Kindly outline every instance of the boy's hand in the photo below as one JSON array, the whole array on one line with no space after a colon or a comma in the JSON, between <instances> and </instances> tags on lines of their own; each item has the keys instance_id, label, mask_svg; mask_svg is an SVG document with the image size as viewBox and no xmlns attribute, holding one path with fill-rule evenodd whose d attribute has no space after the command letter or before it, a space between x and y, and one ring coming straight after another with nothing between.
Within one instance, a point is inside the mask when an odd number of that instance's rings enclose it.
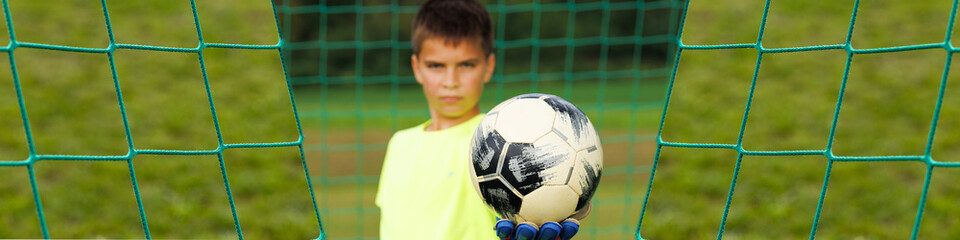
<instances>
[{"instance_id":1,"label":"boy's hand","mask_svg":"<svg viewBox=\"0 0 960 240\"><path fill-rule=\"evenodd\" d=\"M570 239L578 232L580 225L578 219L583 219L588 215L593 205L589 203L588 204L562 223L552 222L547 222L538 228L534 223L524 222L517 225L512 221L507 219L498 219L494 229L498 237L502 240L552 240L559 239L566 240Z\"/></svg>"},{"instance_id":2,"label":"boy's hand","mask_svg":"<svg viewBox=\"0 0 960 240\"><path fill-rule=\"evenodd\" d=\"M532 223L527 222L521 223L516 227L512 221L507 219L499 219L496 225L495 229L499 238L503 240L553 240L558 239L567 240L572 238L579 231L579 223L576 219L568 218L562 225L555 222L548 222L543 224L539 229Z\"/></svg>"}]
</instances>

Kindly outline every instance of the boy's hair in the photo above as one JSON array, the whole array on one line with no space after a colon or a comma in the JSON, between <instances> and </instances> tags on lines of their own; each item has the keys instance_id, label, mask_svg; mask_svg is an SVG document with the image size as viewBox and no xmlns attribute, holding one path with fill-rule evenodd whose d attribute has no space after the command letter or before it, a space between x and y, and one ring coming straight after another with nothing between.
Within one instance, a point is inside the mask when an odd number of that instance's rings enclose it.
<instances>
[{"instance_id":1,"label":"boy's hair","mask_svg":"<svg viewBox=\"0 0 960 240\"><path fill-rule=\"evenodd\" d=\"M474 40L480 44L485 54L491 54L493 38L491 18L483 5L473 0L429 0L422 4L414 19L412 27L412 42L414 55L419 55L422 42L431 37L441 37L448 43L459 44L465 38Z\"/></svg>"}]
</instances>

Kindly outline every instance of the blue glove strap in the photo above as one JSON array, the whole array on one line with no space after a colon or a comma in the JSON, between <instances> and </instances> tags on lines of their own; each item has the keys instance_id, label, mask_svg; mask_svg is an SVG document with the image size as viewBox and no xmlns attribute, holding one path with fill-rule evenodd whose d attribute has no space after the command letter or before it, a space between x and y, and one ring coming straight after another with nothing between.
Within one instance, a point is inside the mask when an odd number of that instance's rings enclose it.
<instances>
[{"instance_id":1,"label":"blue glove strap","mask_svg":"<svg viewBox=\"0 0 960 240\"><path fill-rule=\"evenodd\" d=\"M515 235L517 240L532 240L536 237L537 233L537 229L533 226L528 224L519 224L516 229L516 231Z\"/></svg>"},{"instance_id":2,"label":"blue glove strap","mask_svg":"<svg viewBox=\"0 0 960 240\"><path fill-rule=\"evenodd\" d=\"M537 239L540 240L556 240L558 236L559 236L561 232L561 227L559 223L553 222L545 222L541 227Z\"/></svg>"},{"instance_id":3,"label":"blue glove strap","mask_svg":"<svg viewBox=\"0 0 960 240\"><path fill-rule=\"evenodd\" d=\"M495 231L497 236L501 239L509 239L511 236L515 227L512 221L506 219L500 220L498 217L498 221L495 226Z\"/></svg>"},{"instance_id":4,"label":"blue glove strap","mask_svg":"<svg viewBox=\"0 0 960 240\"><path fill-rule=\"evenodd\" d=\"M572 238L579 230L579 224L575 223L576 222L567 221L562 224L562 229L559 236L561 240L568 240Z\"/></svg>"}]
</instances>

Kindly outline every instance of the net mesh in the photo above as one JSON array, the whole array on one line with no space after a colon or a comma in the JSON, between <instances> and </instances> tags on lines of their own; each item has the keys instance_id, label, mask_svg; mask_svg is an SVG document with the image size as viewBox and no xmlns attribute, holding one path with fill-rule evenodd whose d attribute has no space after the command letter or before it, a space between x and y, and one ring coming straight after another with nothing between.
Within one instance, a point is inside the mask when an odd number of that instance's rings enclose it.
<instances>
[{"instance_id":1,"label":"net mesh","mask_svg":"<svg viewBox=\"0 0 960 240\"><path fill-rule=\"evenodd\" d=\"M953 53L958 52L951 43L958 1L952 1L946 21L946 35L941 42L858 48L853 43L861 1L853 1L842 43L770 48L770 37L780 37L767 28L772 1L764 2L758 16L760 26L752 43L685 44L677 37L686 20L690 2L662 1L497 1L485 1L496 24L495 52L499 67L480 103L485 110L504 99L526 92L543 92L561 96L580 106L595 123L606 149L604 182L594 198L594 217L585 222L578 237L596 239L635 237L640 240L645 218L653 217L649 203L658 198L657 190L671 185L662 178L664 149L725 150L733 152L732 175L722 188L717 239L730 234L731 207L745 189L736 186L752 178L740 178L749 159L791 156L812 156L825 158L825 170L817 186L807 236L813 239L821 228L829 184L837 188L839 165L854 162L909 162L923 165L909 232L914 240L922 233L929 195L936 190L934 174L960 166L957 162L934 160L940 139L952 139L942 133L946 127L941 116L953 95L947 88ZM178 47L167 44L133 44L115 39L116 20L111 20L111 6L120 6L101 0L96 17L103 20L106 47L64 43L59 40L40 41L18 40L17 29L28 28L10 13L19 10L3 0L8 46L0 48L7 56L11 80L14 110L21 132L5 132L0 140L23 138L26 152L23 160L0 160L0 167L6 172L25 172L28 195L2 198L7 205L19 197L28 198L42 238L55 237L44 207L65 197L45 193L44 182L55 178L38 174L37 165L63 166L84 162L122 162L121 174L129 184L142 236L151 239L163 228L148 222L149 207L140 180L151 177L136 159L146 156L215 157L214 168L228 207L229 228L241 239L250 228L238 200L235 188L248 182L228 175L231 150L294 147L313 209L307 222L317 229L321 238L377 239L378 209L372 204L386 143L393 131L421 123L429 117L425 103L405 59L410 55L409 24L419 1L276 1L273 31L280 30L275 44L223 43L205 38L196 1L190 1L191 16L188 24L196 34L186 36L198 45ZM881 150L859 154L846 154L855 150L836 144L838 138L851 138L841 119L841 110L856 112L864 97L850 94L858 82L847 82L857 70L854 58L935 51L945 51L930 98L929 120L924 125L919 154L900 154ZM39 51L101 56L111 82L108 90L120 116L117 136L125 143L113 154L63 153L49 150L49 127L41 108L31 108L35 98L29 90L42 85L23 81L31 63L25 59ZM129 120L134 88L125 88L123 62L116 59L127 51L152 54L173 53L189 55L198 60L204 108L209 115L216 144L198 149L154 147L139 140L137 123ZM823 146L791 150L748 150L757 141L750 131L766 105L754 100L762 95L757 79L763 79L765 69L774 67L767 61L789 54L816 54L841 51L843 60L838 90L830 112ZM207 74L212 65L204 60L218 50L275 51L283 60L282 68L287 81L284 90L294 116L297 135L290 141L253 141L220 125L236 117L223 110L233 99L218 100L216 83ZM682 63L704 52L736 53L742 49L756 54L745 88L744 107L732 128L740 129L729 141L692 141L663 131L671 116L683 115L684 108L678 109L678 73L690 68ZM320 215L333 219L325 232L320 223ZM650 184L645 192L639 190L648 172ZM84 128L79 120L70 128ZM0 233L11 231L0 226ZM314 183L319 187L314 198Z\"/></svg>"},{"instance_id":2,"label":"net mesh","mask_svg":"<svg viewBox=\"0 0 960 240\"><path fill-rule=\"evenodd\" d=\"M674 38L681 4L676 1L616 1L492 0L483 1L495 24L494 49L498 68L480 100L481 111L486 111L507 98L524 93L539 92L560 96L579 106L591 119L600 133L606 155L603 182L593 200L594 216L585 222L577 238L590 239L614 239L631 237L643 197L638 182L645 181L654 148L656 125L672 58ZM377 239L380 212L373 202L387 143L393 132L420 124L429 118L427 105L409 67L410 45L410 25L421 1L284 1L279 4L288 60L305 132L305 149L317 191L320 214L326 218L338 220L324 223L331 239Z\"/></svg>"},{"instance_id":3,"label":"net mesh","mask_svg":"<svg viewBox=\"0 0 960 240\"><path fill-rule=\"evenodd\" d=\"M925 211L928 201L928 193L933 191L931 187L931 180L935 170L940 170L936 172L948 171L947 169L960 166L957 162L941 161L935 160L933 152L938 148L945 149L940 151L950 151L952 145L939 143L935 145L935 137L938 132L938 122L940 128L949 127L951 126L941 123L941 113L944 108L945 98L949 99L951 92L947 91L947 87L953 55L958 51L951 43L952 39L953 30L957 13L957 9L958 1L952 1L952 5L947 2L942 2L938 8L934 11L919 13L916 15L926 15L943 16L944 18L936 21L946 21L946 30L939 28L930 31L943 41L931 43L909 44L895 44L895 46L890 46L870 48L855 48L851 43L855 38L855 25L857 30L865 32L876 31L878 24L877 15L873 15L873 18L862 19L858 19L858 14L863 15L870 12L862 9L866 8L859 0L852 2L852 12L847 11L845 15L848 21L843 22L846 29L842 43L836 44L825 44L818 42L812 45L799 46L795 47L768 47L772 44L767 41L766 45L765 42L770 35L764 35L772 29L766 26L772 21L769 21L771 9L771 5L784 4L782 3L772 3L769 0L762 3L762 14L759 18L759 29L755 38L751 40L753 42L745 43L721 44L686 44L683 42L688 40L688 36L678 37L678 48L676 54L676 61L674 64L674 69L671 75L670 83L666 97L666 102L663 109L660 126L660 131L656 140L657 145L656 154L656 160L653 162L650 177L650 184L647 190L647 196L644 201L643 209L640 213L641 217L636 230L636 239L642 239L641 234L650 238L650 232L658 230L651 226L656 225L655 221L670 221L668 217L664 218L665 212L656 210L656 208L664 205L647 205L660 197L664 197L664 195L658 196L657 192L674 185L668 181L681 181L666 175L662 176L654 174L658 174L658 165L662 165L667 161L671 161L676 162L676 159L671 159L665 160L661 152L669 149L671 151L681 151L673 149L691 149L693 150L683 152L696 156L696 152L703 152L714 151L708 149L716 149L719 151L732 150L735 156L735 165L731 161L732 171L732 177L729 181L724 183L727 187L721 190L721 194L716 196L722 196L720 203L723 203L721 209L718 213L723 213L715 217L719 219L719 226L715 225L711 225L717 239L733 236L743 236L744 232L738 232L725 235L725 230L729 230L729 218L731 215L731 205L735 199L735 189L737 193L745 191L743 187L738 187L738 177L742 170L741 165L746 163L745 158L750 158L769 161L773 162L778 161L777 157L788 156L806 156L821 157L825 162L825 172L822 176L821 180L813 199L817 199L814 207L809 210L816 210L808 215L801 212L803 219L798 221L803 221L812 220L805 225L801 225L801 228L805 229L810 239L816 238L819 230L823 228L821 221L822 215L828 212L824 207L827 196L828 185L831 185L832 172L836 172L837 166L845 163L858 162L864 163L875 162L884 162L878 165L887 165L894 166L895 162L911 162L923 165L923 171L919 171L918 178L922 178L922 181L916 182L906 181L913 183L919 183L919 186L915 185L910 185L915 189L921 189L915 193L919 194L918 202L912 202L906 203L912 205L902 206L916 212L911 216L901 216L906 218L910 218L912 223L911 228L905 229L911 239L916 239L921 231L921 223L923 222ZM823 54L827 52L836 52L841 54L844 61L841 70L842 76L825 76L823 77L834 79L840 79L839 86L839 91L836 95L832 96L835 101L831 100L833 105L828 114L823 117L832 119L828 122L828 130L829 134L825 136L827 138L818 140L818 142L825 140L825 145L818 145L826 147L791 150L747 150L744 146L752 147L759 148L764 148L757 145L755 141L745 145L745 142L750 141L750 133L744 133L750 131L751 124L765 124L761 121L768 121L772 119L766 117L762 114L755 113L751 107L757 106L757 104L763 104L763 101L770 100L769 98L765 98L759 103L753 100L759 96L754 93L758 91L758 79L760 79L761 85L766 84L770 84L771 79L764 79L762 67L777 68L775 64L767 65L771 60L781 56L790 56L787 54L794 54L793 56L801 54L811 55L818 54ZM742 112L734 113L735 115L743 117L723 117L716 115L705 116L703 119L700 119L700 124L716 124L712 120L724 118L733 118L737 119L736 125L739 126L739 133L732 138L732 142L722 141L708 142L710 141L695 141L691 139L684 139L674 134L669 134L664 128L665 122L670 122L671 117L674 115L690 114L690 111L696 111L696 110L684 108L677 109L679 105L671 102L671 97L676 98L680 97L676 91L679 88L684 87L684 84L692 84L688 82L677 81L682 78L678 71L689 70L684 68L696 68L691 65L683 65L684 57L693 56L696 54L704 53L735 54L737 49L745 50L745 52L755 53L756 57L752 65L742 62L736 64L751 65L753 71L746 72L745 76L752 76L752 78L748 77L750 83L742 86L748 87L749 91L746 95L745 100L745 107ZM866 106L874 111L881 111L876 109L886 108L909 109L924 109L928 106L933 110L929 112L925 112L920 116L916 116L920 119L920 126L916 130L921 132L922 136L918 142L908 142L900 140L894 140L892 139L904 138L909 139L912 134L886 135L881 137L891 139L886 141L900 141L892 148L899 148L905 145L915 145L918 154L876 154L890 152L890 149L884 149L878 145L872 145L864 151L853 153L849 147L842 149L838 146L841 144L836 144L840 130L837 122L847 121L845 126L848 132L844 137L847 137L843 143L849 145L851 138L862 143L875 144L879 141L868 139L875 136L870 133L863 132L864 137L850 137L849 132L852 128L850 122L852 118L856 125L870 124L870 119L860 116L856 114L863 114L862 110L865 106L856 104L864 104L863 95L873 93L866 90L875 89L890 88L890 85L885 85L884 81L879 81L877 76L869 76L866 78L861 75L856 78L856 82L847 80L852 78L850 73L858 70L850 66L858 64L868 66L869 71L875 71L885 73L891 72L882 68L890 66L877 65L867 61L855 63L855 59L870 59L870 57L878 55L882 56L886 55L901 54L897 57L909 56L907 54L911 53L924 52L924 50L935 59L943 59L942 62L934 62L937 63L943 63L942 67L938 64L930 69L934 73L926 73L927 68L916 68L904 69L902 70L910 73L907 75L925 76L921 78L928 76L936 81L930 81L931 85L936 86L931 88L923 88L919 86L914 86L917 90L912 91L921 92L926 91L926 94L932 94L930 98L924 98L927 95L911 93L908 98L913 100L908 101L907 106L903 108L896 108L900 105L888 104L882 105ZM907 111L896 113L888 113L881 115L883 120L879 120L881 125L876 128L883 131L904 123L896 120L898 116L903 116L908 115ZM854 181L864 182L877 181L876 179L887 175L866 175L866 172L856 172L844 171L844 174L863 177L863 179L858 179ZM855 199L860 199L872 196L883 198L903 198L906 196L898 195L877 195L877 193L868 192L860 195L854 195L851 199L839 200L840 201L855 201ZM690 3L695 1L688 1L684 8L682 19L684 19L680 24L680 33L687 34L684 30L686 22L693 18L703 16L697 16L687 15L690 8ZM899 8L891 7L886 10L884 18L895 16L899 13L906 12L910 12L917 13L915 9ZM869 45L876 43L869 40L876 40L882 37L891 38L897 37L872 35L858 35L858 37L865 36L859 40L858 44ZM822 76L812 72L823 72L830 73L830 71L823 69L810 69L809 72L801 73L811 75L806 77L804 81L818 81L814 78ZM811 111L816 106L801 106L796 109L786 110L784 112L796 112ZM844 228L840 228L839 231L859 231L864 230L852 224L846 224ZM740 25L750 27L754 26L755 22L750 22L750 16L736 16L745 19ZM853 84L874 84L866 88L861 87L851 91L849 86ZM872 233L868 230L867 234L886 234L887 229L874 229ZM932 230L936 234L948 234L946 235L938 235L942 237L949 236L956 236L951 234L956 234L936 230ZM772 141L784 141L789 140L789 136L778 135L783 138L776 138L770 140ZM892 96L885 96L880 102L887 102L897 100ZM802 191L799 189L790 190L794 196L802 195ZM713 158L711 161L719 162L727 160L734 161L734 157L729 159L723 159ZM789 32L795 37L801 38L802 32ZM843 121L841 121L841 109L845 112L849 112ZM906 91L911 91L904 89L888 89L886 90L899 92ZM859 102L849 103L850 100L845 101L845 97L849 99L852 97ZM865 219L869 217L860 217L856 220L876 221L872 219ZM937 136L937 139L949 139L949 136ZM833 183L833 185L846 186L843 181L838 183ZM775 194L771 195L767 195L768 199L776 199ZM842 189L837 191L858 191L855 189ZM883 186L883 188L898 188L894 185ZM818 32L817 34L830 35L830 32ZM830 59L821 58L815 61L830 61ZM824 18L829 18L829 14L825 13L824 15L818 15ZM722 65L719 60L709 64ZM886 228L900 228L896 226L886 225ZM817 27L829 28L826 23ZM892 235L901 238L906 238L906 235ZM890 27L894 25L881 25L881 30L884 27ZM921 62L912 58L904 61L910 61ZM845 224L836 222L836 217L831 224ZM853 205L853 208L861 208L865 206ZM917 25L927 26L928 21ZM779 75L773 75L785 78L786 73ZM817 9L817 11L822 11L829 12L829 10L823 9ZM790 89L795 93L802 90L796 89ZM877 10L876 4L872 4L873 10ZM843 211L833 208L834 213ZM795 148L803 145L794 145L789 148ZM740 181L752 180L749 178L743 178ZM763 230L755 227L751 231ZM879 211L884 212L879 209L867 210L870 211ZM910 79L896 79L903 81L910 81ZM710 106L710 103L701 103L705 106ZM795 161L796 166L804 166ZM815 63L807 62L808 65L816 65ZM797 65L791 65L790 68L797 68ZM790 215L795 218L801 218L797 215ZM702 30L702 26L692 26L695 27L701 27L696 29ZM819 82L815 84L823 85L825 83ZM941 51L946 56L938 55L942 53L937 51ZM729 174L729 172L721 172L721 174ZM723 13L726 14L731 14L733 11ZM736 88L738 91L747 89ZM774 22L778 24L783 24L782 20L781 22ZM818 57L830 55L815 55ZM930 100L927 102L921 102L921 100ZM905 165L903 165L904 168L912 168ZM843 177L842 174L833 177ZM780 232L780 234L786 234L789 232ZM722 95L722 93L715 93L715 95ZM910 20L917 21L916 17ZM780 107L789 107L787 104ZM688 176L691 177L704 177L702 176ZM790 79L782 79L782 81L787 81ZM909 21L906 25L900 26L909 26ZM688 78L691 75L683 75ZM887 192L880 192L886 194L891 194ZM941 34L946 33L944 38ZM704 39L694 40L695 41L701 41ZM928 115L925 114L932 114L932 118ZM865 21L865 23L857 22L859 21ZM922 64L926 64L929 62L922 62ZM844 153L839 155L838 151ZM661 238L670 238L672 237L659 237ZM860 25L865 24L866 28ZM753 120L758 117L760 120ZM734 125L730 125L731 128L735 127ZM880 174L877 171L873 174ZM783 37L774 35L773 37ZM944 135L943 130L940 135ZM665 181L664 177L669 177ZM792 207L801 207L799 206L789 206ZM702 21L697 24L703 24ZM777 94L783 95L783 92ZM810 105L816 105L815 102ZM901 185L904 183L900 183L896 185ZM704 193L706 196L710 193ZM766 214L775 214L767 212ZM709 218L711 215L705 215ZM889 223L890 220L884 220ZM857 73L863 74L861 71ZM813 131L813 129L805 129ZM950 175L948 172L944 174ZM832 231L836 231L835 227ZM867 83L862 82L867 80ZM769 92L769 89L764 90ZM951 156L949 155L941 155L944 156ZM837 182L837 179L832 182ZM652 238L657 240L657 237ZM945 17L949 15L948 19ZM770 97L768 95L763 97ZM790 221L785 219L783 221ZM873 77L871 80L869 77ZM705 196L703 198L709 198ZM742 208L737 210L743 210ZM810 227L805 228L804 226ZM790 171L785 171L785 173ZM916 207L915 209L911 207Z\"/></svg>"},{"instance_id":4,"label":"net mesh","mask_svg":"<svg viewBox=\"0 0 960 240\"><path fill-rule=\"evenodd\" d=\"M95 163L108 162L118 162L125 163L126 179L115 179L109 182L122 182L126 181L131 185L138 212L142 237L149 239L154 236L151 232L151 225L145 209L142 187L138 183L138 173L146 173L148 178L156 178L151 170L144 172L145 167L135 168L135 164L150 165L150 161L157 160L142 160L143 157L152 155L159 156L167 156L166 164L174 164L173 157L178 156L188 156L193 160L191 169L197 169L207 166L203 161L195 161L207 156L216 156L216 160L221 183L219 192L225 192L226 200L229 204L229 210L232 217L232 229L236 232L236 237L243 238L245 231L241 227L241 222L251 222L250 218L256 218L257 214L240 215L244 206L238 206L238 202L242 201L249 202L248 200L235 198L240 194L249 197L247 193L237 193L248 191L248 187L236 187L239 185L249 185L249 181L243 178L253 178L254 174L250 174L242 165L236 166L228 171L226 165L238 164L238 158L230 158L238 156L235 149L250 149L254 151L261 151L256 149L262 149L294 147L299 151L298 165L301 172L287 174L299 175L301 181L306 180L303 191L303 198L307 194L313 195L313 188L309 180L309 171L303 158L303 137L295 106L286 106L293 112L285 112L291 120L291 126L295 119L295 128L287 129L298 133L293 141L274 141L258 142L248 137L238 137L237 132L244 130L231 123L230 129L222 129L221 123L227 123L229 118L235 118L235 111L218 111L217 107L224 109L231 109L230 104L247 104L242 100L218 98L214 92L220 91L224 89L210 86L223 86L222 82L230 80L208 77L208 69L220 63L221 57L210 57L215 54L223 54L222 50L229 50L233 52L272 51L279 56L283 56L281 49L285 48L283 40L267 44L221 43L221 39L209 40L210 36L215 35L221 36L224 34L215 34L205 33L200 20L203 14L199 14L196 1L189 1L189 7L192 12L192 18L183 23L187 29L195 29L196 34L191 37L198 43L195 47L173 47L167 46L169 42L162 42L156 45L148 44L132 44L119 41L115 38L114 27L121 21L111 18L111 13L117 13L115 9L111 11L110 6L131 6L127 4L107 4L107 0L101 0L98 5L85 5L81 4L70 6L72 13L80 14L83 9L100 9L99 16L95 13L89 18L78 18L71 21L82 22L91 19L97 20L102 27L105 23L106 36L109 42L105 42L106 47L95 47L73 46L86 44L62 43L72 40L69 29L62 31L54 43L44 42L35 42L20 40L18 33L31 32L30 29L47 29L45 24L36 24L26 21L19 21L25 19L30 19L30 9L23 2L19 2L17 6L12 7L7 0L3 0L3 8L9 40L9 44L4 47L0 48L6 55L12 75L12 85L16 95L16 102L6 102L2 104L16 104L17 114L23 124L17 128L22 128L24 135L14 136L16 131L8 132L4 130L3 139L17 139L25 137L25 144L29 154L24 160L10 160L0 161L0 167L7 172L25 171L29 177L30 190L32 197L32 204L35 208L36 217L39 221L39 232L43 238L51 238L51 230L62 230L62 232L73 232L48 226L49 216L44 215L49 211L45 211L44 204L56 203L69 198L80 198L78 191L82 190L53 192L47 191L47 195L42 194L44 185L56 181L49 176L45 177L38 176L35 166L47 163L51 166L56 165L62 167L58 172L64 174L71 173L70 168L78 166L69 163L91 162ZM37 87L36 83L30 83L29 88L23 80L25 74L32 69L17 64L24 62L26 58L19 55L36 56L27 53L39 52L28 49L49 50L43 52L63 52L65 56L77 56L73 54L94 54L82 56L104 56L100 60L106 60L103 64L109 64L109 74L105 77L112 79L112 93L115 104L100 102L94 104L105 106L119 106L119 114L122 125L122 135L125 140L125 146L119 149L119 153L114 155L106 154L74 154L44 153L47 152L56 152L52 146L37 142L37 136L51 133L47 131L38 133L36 125L48 123L49 115L44 114L48 110L43 107L42 101L27 101L37 99L31 97L24 91L31 87ZM144 53L156 58L166 53L177 53L192 56L193 61L198 61L203 83L202 87L205 91L206 109L208 116L212 116L212 128L207 131L216 133L216 142L215 146L199 147L206 150L182 150L178 148L146 148L142 145L150 145L148 141L138 142L138 137L149 135L149 132L136 132L144 128L138 128L132 131L131 122L127 120L130 115L128 103L132 101L144 101L136 98L144 94L132 94L133 97L124 94L139 91L135 86L122 91L120 87L146 78L142 75L131 74L128 78L120 77L118 73L118 65L125 64L117 60L119 54ZM122 232L121 229L110 215L93 216L96 220L76 222L62 227L90 230L92 225L101 224L109 225L107 232ZM306 219L301 218L297 221L305 222L308 228L312 224L313 228L321 229L319 214L316 208L316 202L313 201L312 211L307 207L297 210L306 212L310 217ZM56 68L45 68L50 72L69 71L71 66L78 63L68 63L62 65L54 59L45 63ZM90 122L82 119L71 119L63 127L80 129ZM271 30L256 32L257 35L274 36L279 36L278 24L274 24ZM0 234L27 234L28 229L12 229L0 228ZM276 23L276 16L271 12L263 12L269 8L258 11L254 11L252 15L270 15L269 20ZM142 23L141 27L150 27L149 23L157 20L139 17L134 24ZM254 88L239 90L244 94L254 95L263 94L264 92ZM107 195L115 191L102 182L93 184L105 186L98 194ZM30 198L30 196L14 195L5 197L5 203L15 202L19 198ZM284 91L284 96L292 105L293 97L291 88L287 87ZM185 172L168 172L160 178L178 179L176 176ZM85 77L81 76L79 81L85 84L94 84L95 77ZM161 103L153 107L153 112L166 112ZM194 181L188 188L179 189L175 191L186 191L199 188ZM177 106L172 112L187 112L188 106ZM93 233L81 231L76 237L93 237ZM17 208L4 208L4 215L17 212ZM12 219L7 218L4 223L21 223L23 219ZM210 222L215 222L216 219L206 219L200 223L194 224L205 226ZM163 26L166 28L177 28L177 22L170 22ZM87 202L82 208L95 208L96 203ZM183 92L167 92L160 95L180 94L180 98L185 96ZM172 85L181 79L164 79L168 84ZM13 175L10 179L4 179L4 184L15 181L17 175ZM47 91L59 91L63 89L56 86L50 86ZM175 127L168 126L164 131L182 131ZM104 131L92 131L92 135L109 134ZM138 70L148 72L153 66L146 66ZM94 141L95 137L86 137L79 141ZM214 63L205 62L205 57L216 59ZM191 115L179 115L174 114L173 118L185 118ZM169 226L160 226L161 230L169 232ZM104 174L104 171L83 173L84 174ZM95 181L108 181L107 177L102 177ZM84 106L68 106L68 108L77 108L84 109ZM60 222L65 215L61 214L56 217ZM272 127L270 131L284 130L273 126ZM241 175L228 177L228 173L235 173ZM191 235L199 233L187 233L186 237L203 235ZM11 13L23 19L15 19L11 17ZM278 59L274 56L271 63L276 64ZM206 175L205 178L216 178L215 175ZM278 191L265 190L272 195ZM202 212L195 209L189 214ZM83 183L70 183L75 187ZM83 92L82 87L73 91ZM46 10L54 11L54 7L50 7ZM130 11L129 7L119 11ZM35 238L40 236L27 236L27 238ZM219 236L229 238L229 234ZM229 71L242 71L236 68ZM218 69L216 74L223 76ZM68 138L73 137L65 135L61 138ZM221 81L213 84L211 80ZM140 117L141 122L148 121ZM38 150L38 146L47 147ZM322 229L319 238L323 238ZM151 218L156 219L160 213ZM90 175L85 178L96 178ZM127 17L126 21L134 21ZM52 234L54 237L63 235ZM276 76L278 81L282 76ZM220 99L215 105L215 99ZM42 115L39 121L37 115ZM94 201L99 202L104 199L99 199ZM133 133L141 134L136 137ZM130 36L117 34L117 36ZM168 36L155 36L159 38ZM262 78L257 81L264 82ZM186 203L195 205L199 203ZM145 5L140 5L141 10ZM187 40L192 36L187 35ZM62 112L59 114L70 115ZM263 3L264 7L269 3ZM91 27L94 31L97 27ZM240 84L239 81L232 84ZM89 213L96 215L101 213ZM167 204L167 202L157 204Z\"/></svg>"}]
</instances>

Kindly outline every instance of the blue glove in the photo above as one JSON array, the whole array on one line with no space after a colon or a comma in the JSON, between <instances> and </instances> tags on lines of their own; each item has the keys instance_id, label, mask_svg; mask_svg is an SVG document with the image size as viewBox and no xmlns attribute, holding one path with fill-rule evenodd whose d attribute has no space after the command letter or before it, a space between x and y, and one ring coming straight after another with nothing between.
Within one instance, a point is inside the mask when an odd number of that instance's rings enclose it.
<instances>
[{"instance_id":1,"label":"blue glove","mask_svg":"<svg viewBox=\"0 0 960 240\"><path fill-rule=\"evenodd\" d=\"M553 240L558 239L567 240L572 238L579 230L579 223L576 219L570 218L563 222L562 225L555 222L546 222L538 229L533 223L521 223L515 227L513 221L506 219L501 219L497 218L498 220L495 226L495 230L498 237L503 240Z\"/></svg>"}]
</instances>

